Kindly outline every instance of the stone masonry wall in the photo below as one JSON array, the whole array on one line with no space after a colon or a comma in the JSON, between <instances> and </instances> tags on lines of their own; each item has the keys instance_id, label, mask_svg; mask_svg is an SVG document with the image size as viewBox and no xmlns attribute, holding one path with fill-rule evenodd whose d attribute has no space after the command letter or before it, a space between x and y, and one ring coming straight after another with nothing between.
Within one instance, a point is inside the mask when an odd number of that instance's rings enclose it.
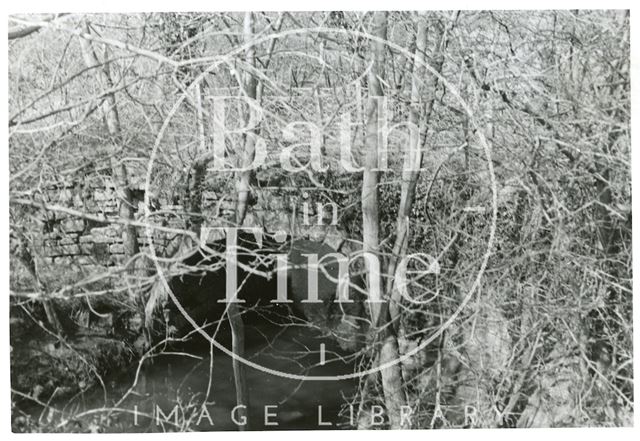
<instances>
[{"instance_id":1,"label":"stone masonry wall","mask_svg":"<svg viewBox=\"0 0 640 441\"><path fill-rule=\"evenodd\" d=\"M59 212L47 212L47 218L43 219L42 234L37 243L46 262L64 265L68 264L110 266L123 262L124 250L120 224L98 222ZM245 226L260 227L269 232L284 231L288 234L310 237L321 240L325 238L335 244L342 236L335 227L319 227L313 222L307 226L294 221L295 211L293 207L300 196L296 193L280 189L270 188L256 191L255 201L248 211ZM91 215L113 220L118 218L118 196L112 183L106 180L100 182L64 183L48 189L43 193L48 203L62 206ZM235 213L235 200L208 189L203 192L203 227L217 227L228 226ZM183 230L186 224L183 207L152 198L151 208L153 216L151 224ZM157 254L162 255L179 234L154 230L153 243ZM134 193L138 205L136 220L145 221L143 208L144 190L135 188ZM138 228L138 240L141 251L148 251L149 240L144 228ZM221 239L219 235L209 235L208 240ZM301 214L297 213L298 221ZM309 204L312 210L314 204Z\"/></svg>"}]
</instances>

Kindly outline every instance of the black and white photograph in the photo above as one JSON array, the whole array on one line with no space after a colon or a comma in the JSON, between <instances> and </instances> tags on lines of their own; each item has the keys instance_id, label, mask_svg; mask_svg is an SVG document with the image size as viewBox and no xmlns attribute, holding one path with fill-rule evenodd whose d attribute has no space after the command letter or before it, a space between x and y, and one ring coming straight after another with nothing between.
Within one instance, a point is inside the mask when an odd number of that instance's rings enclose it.
<instances>
[{"instance_id":1,"label":"black and white photograph","mask_svg":"<svg viewBox=\"0 0 640 441\"><path fill-rule=\"evenodd\" d=\"M454 9L446 3L419 4L404 10L389 2L382 8L331 10L321 4L311 11L270 10L269 3L231 12L214 2L192 9L178 2L162 12L144 8L77 12L52 3L21 12L18 2L7 15L7 165L3 169L7 247L4 358L6 366L6 433L153 433L176 432L422 430L578 428L633 428L634 422L631 106L631 15L629 9L537 9Z\"/></svg>"}]
</instances>

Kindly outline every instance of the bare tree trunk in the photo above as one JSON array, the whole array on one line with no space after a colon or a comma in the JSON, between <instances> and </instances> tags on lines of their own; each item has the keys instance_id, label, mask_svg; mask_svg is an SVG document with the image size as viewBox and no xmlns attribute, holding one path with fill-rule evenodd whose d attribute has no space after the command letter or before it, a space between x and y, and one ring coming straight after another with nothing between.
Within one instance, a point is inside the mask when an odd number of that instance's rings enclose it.
<instances>
[{"instance_id":1,"label":"bare tree trunk","mask_svg":"<svg viewBox=\"0 0 640 441\"><path fill-rule=\"evenodd\" d=\"M383 66L385 47L384 42L372 41L373 64L368 77L369 93L369 100L367 104L365 138L366 149L365 153L362 192L363 232L363 251L377 254L379 250L379 214L378 191L379 176L378 167L379 132L378 123L378 98L383 96L380 78L384 75ZM402 375L400 366L395 364L381 370L382 384L390 429L399 429L403 427L402 416L402 407L406 405L406 399L402 384ZM398 359L399 355L397 340L392 327L388 325L388 308L382 308L380 304L372 303L372 320L377 332L380 327L379 339L381 343L379 355L379 364L384 365ZM371 299L382 299L382 281L379 260L366 261L369 295ZM386 40L387 12L376 12L373 21L373 35L383 40Z\"/></svg>"},{"instance_id":2,"label":"bare tree trunk","mask_svg":"<svg viewBox=\"0 0 640 441\"><path fill-rule=\"evenodd\" d=\"M39 276L34 257L29 248L27 239L21 232L15 232L14 236L18 242L13 253L25 268L34 281L37 292L43 296L42 302L46 317L48 322L59 336L64 335L64 330L57 314L55 306L51 300L47 298L48 291L46 285Z\"/></svg>"},{"instance_id":3,"label":"bare tree trunk","mask_svg":"<svg viewBox=\"0 0 640 441\"><path fill-rule=\"evenodd\" d=\"M250 423L246 410L249 406L249 394L246 381L244 364L234 357L233 364L237 406L247 406L241 409L240 416L246 421L245 425L238 426L240 430L246 430L250 428ZM244 357L245 342L244 327L239 306L233 302L229 302L228 313L232 335L232 352L239 357ZM237 190L236 217L236 225L241 226L244 222L246 215L251 188L250 189L251 170L238 171ZM249 166L253 161L255 153L255 139L248 132L244 139L244 144L239 163L243 167ZM244 76L243 89L249 99L256 100L257 94L257 82L253 74L247 70ZM253 16L252 12L246 12L244 19L244 37L245 43L253 39ZM246 63L252 68L256 68L255 48L251 45L246 50L245 55ZM248 108L246 118L250 118L250 112Z\"/></svg>"},{"instance_id":4,"label":"bare tree trunk","mask_svg":"<svg viewBox=\"0 0 640 441\"><path fill-rule=\"evenodd\" d=\"M201 228L203 222L202 213L202 200L205 180L206 176L207 166L212 159L212 155L204 153L207 150L204 120L202 97L202 83L198 83L195 88L195 95L197 126L200 146L200 150L203 154L195 161L192 167L192 181L191 188L187 187L189 193L187 203L189 214L187 228L194 232L197 238L200 236Z\"/></svg>"},{"instance_id":5,"label":"bare tree trunk","mask_svg":"<svg viewBox=\"0 0 640 441\"><path fill-rule=\"evenodd\" d=\"M616 257L620 251L621 240L619 226L612 213L614 200L613 186L614 172L602 157L596 157L595 170L595 187L599 204L595 208L595 216L599 241L605 258L603 265L609 276L614 280L620 276L621 269ZM622 292L613 284L607 287L607 294L605 298L605 319L594 310L591 315L594 322L592 329L592 342L589 349L590 357L595 361L600 361L602 365L608 367L612 363L617 364L615 346L612 336L620 333L617 320L613 317L620 317L619 308ZM609 92L613 99L621 100L626 92L623 85L617 85L616 76L625 78L628 74L628 59L621 58L615 65L615 69L608 80L611 85ZM602 149L605 156L612 156L620 134L616 131L610 130ZM620 29L625 29L619 43L622 48L629 40L629 25L625 23L629 15L629 11L619 11ZM618 115L613 111L610 116L614 120L624 120L624 116Z\"/></svg>"},{"instance_id":6,"label":"bare tree trunk","mask_svg":"<svg viewBox=\"0 0 640 441\"><path fill-rule=\"evenodd\" d=\"M136 208L132 190L129 185L129 181L125 164L118 160L117 156L118 150L122 149L122 132L114 93L110 93L105 96L102 104L106 125L110 140L117 149L111 157L111 165L115 188L120 199L119 204L119 215L121 219L131 221L135 219ZM108 63L101 63L96 55L92 42L83 38L79 38L84 60L87 67L94 69L97 82L106 90L112 89L114 85ZM139 249L136 227L132 225L124 225L122 235L125 258L129 260L138 253ZM134 266L127 271L134 276L136 271ZM91 32L90 27L85 24L87 34Z\"/></svg>"},{"instance_id":7,"label":"bare tree trunk","mask_svg":"<svg viewBox=\"0 0 640 441\"><path fill-rule=\"evenodd\" d=\"M438 80L436 76L426 72L424 65L426 63L427 35L426 17L420 16L417 24L415 58L413 68L411 96L410 124L416 129L411 133L410 144L410 151L406 153L401 188L401 198L398 213L395 240L392 255L389 260L387 292L391 292L391 299L389 303L390 319L397 324L398 311L401 298L400 291L395 283L397 279L396 269L398 260L406 253L409 239L409 219L415 197L415 193L422 163L427 127L433 108ZM436 43L436 56L432 67L439 73L443 64L443 51L446 34L445 29L440 29L440 33ZM420 86L426 74L428 79L422 89ZM422 97L428 93L426 100Z\"/></svg>"}]
</instances>

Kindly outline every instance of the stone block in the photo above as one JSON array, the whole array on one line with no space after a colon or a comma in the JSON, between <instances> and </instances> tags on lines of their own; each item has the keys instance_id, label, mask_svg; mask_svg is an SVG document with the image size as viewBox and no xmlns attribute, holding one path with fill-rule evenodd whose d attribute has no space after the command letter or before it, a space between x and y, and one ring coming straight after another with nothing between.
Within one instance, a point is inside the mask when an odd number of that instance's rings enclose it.
<instances>
[{"instance_id":1,"label":"stone block","mask_svg":"<svg viewBox=\"0 0 640 441\"><path fill-rule=\"evenodd\" d=\"M55 237L56 238L50 238L44 239L42 243L43 247L47 248L50 247L54 247L58 245L59 238Z\"/></svg>"},{"instance_id":2,"label":"stone block","mask_svg":"<svg viewBox=\"0 0 640 441\"><path fill-rule=\"evenodd\" d=\"M54 259L53 263L57 266L64 266L68 267L74 264L74 263L73 259L69 256L59 256Z\"/></svg>"},{"instance_id":3,"label":"stone block","mask_svg":"<svg viewBox=\"0 0 640 441\"><path fill-rule=\"evenodd\" d=\"M123 239L114 237L101 235L94 235L93 237L92 235L93 243L100 244L111 244L115 243L122 242L122 240Z\"/></svg>"},{"instance_id":4,"label":"stone block","mask_svg":"<svg viewBox=\"0 0 640 441\"><path fill-rule=\"evenodd\" d=\"M92 229L91 233L95 236L99 235L103 236L112 237L116 237L120 235L120 232L118 228L113 226L108 226L106 227L101 227Z\"/></svg>"},{"instance_id":5,"label":"stone block","mask_svg":"<svg viewBox=\"0 0 640 441\"><path fill-rule=\"evenodd\" d=\"M58 256L62 254L62 250L60 246L56 243L51 245L44 248L44 255L47 257L54 257Z\"/></svg>"},{"instance_id":6,"label":"stone block","mask_svg":"<svg viewBox=\"0 0 640 441\"><path fill-rule=\"evenodd\" d=\"M62 245L60 246L63 255L76 255L80 254L80 248L77 244L74 244L70 245Z\"/></svg>"},{"instance_id":7,"label":"stone block","mask_svg":"<svg viewBox=\"0 0 640 441\"><path fill-rule=\"evenodd\" d=\"M112 254L124 254L124 245L122 244L111 244L109 247L109 252Z\"/></svg>"},{"instance_id":8,"label":"stone block","mask_svg":"<svg viewBox=\"0 0 640 441\"><path fill-rule=\"evenodd\" d=\"M95 263L94 259L88 256L79 256L75 259L77 264L82 266L85 267L94 265Z\"/></svg>"},{"instance_id":9,"label":"stone block","mask_svg":"<svg viewBox=\"0 0 640 441\"><path fill-rule=\"evenodd\" d=\"M85 227L85 223L83 219L71 218L67 218L61 222L61 227L62 231L69 233L74 232L79 232L83 231Z\"/></svg>"},{"instance_id":10,"label":"stone block","mask_svg":"<svg viewBox=\"0 0 640 441\"><path fill-rule=\"evenodd\" d=\"M61 245L70 245L77 244L78 242L78 235L76 234L69 234L60 239L58 243Z\"/></svg>"},{"instance_id":11,"label":"stone block","mask_svg":"<svg viewBox=\"0 0 640 441\"><path fill-rule=\"evenodd\" d=\"M115 194L112 190L108 189L96 189L93 193L93 197L95 201L101 202L102 201L106 201L115 199L116 195Z\"/></svg>"},{"instance_id":12,"label":"stone block","mask_svg":"<svg viewBox=\"0 0 640 441\"><path fill-rule=\"evenodd\" d=\"M96 245L92 242L81 242L79 245L81 254L88 255L93 254L94 250L94 245Z\"/></svg>"}]
</instances>

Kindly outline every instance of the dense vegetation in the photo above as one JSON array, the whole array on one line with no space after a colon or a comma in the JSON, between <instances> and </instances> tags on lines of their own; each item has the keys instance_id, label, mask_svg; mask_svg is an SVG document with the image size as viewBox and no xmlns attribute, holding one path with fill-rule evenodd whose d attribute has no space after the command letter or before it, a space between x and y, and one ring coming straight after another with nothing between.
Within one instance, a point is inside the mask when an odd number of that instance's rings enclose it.
<instances>
[{"instance_id":1,"label":"dense vegetation","mask_svg":"<svg viewBox=\"0 0 640 441\"><path fill-rule=\"evenodd\" d=\"M351 266L364 277L353 285L379 292L385 302L357 313L366 324L366 344L351 348L356 370L367 371L421 347L401 362L363 376L349 401L357 406L356 427L368 428L375 405L384 407L384 428L592 426L632 425L633 405L630 136L629 13L624 11L499 11L352 13L335 11L311 13L246 13L26 16L9 18L9 110L12 390L15 430L75 430L57 420L28 418L30 402L41 409L96 385L104 387L103 376L164 349L155 343L175 331L160 307L167 298L158 268L175 278L195 270L180 263L199 246L202 229L213 225L289 225L287 234L295 236L302 204L335 203L339 210L336 230L348 244L343 253L370 252L379 257L380 271L359 259ZM84 250L80 237L95 227L115 236L116 244ZM220 170L217 161L247 167L260 151L264 140L264 165L254 170ZM232 304L227 311L233 335L243 335L242 308ZM234 365L238 404L250 399L243 385L243 367ZM351 164L363 169L346 171L339 148L348 140L352 150ZM109 212L95 191L112 187L116 206ZM380 167L384 119L388 127L388 167ZM63 243L69 220L83 220L73 242ZM232 96L221 119L214 106L215 97ZM408 262L406 286L399 283L404 255L421 254ZM258 216L257 206L271 218L287 214L275 224ZM219 140L224 127L244 129ZM414 416L409 424L400 414L407 405ZM322 330L345 336L340 324ZM346 138L340 126L343 116L350 118ZM110 423L107 417L90 430L102 430ZM233 350L243 353L242 340L234 339ZM219 201L231 201L231 210L220 209ZM54 235L61 251L50 253ZM262 117L255 126L249 125L259 110Z\"/></svg>"}]
</instances>

